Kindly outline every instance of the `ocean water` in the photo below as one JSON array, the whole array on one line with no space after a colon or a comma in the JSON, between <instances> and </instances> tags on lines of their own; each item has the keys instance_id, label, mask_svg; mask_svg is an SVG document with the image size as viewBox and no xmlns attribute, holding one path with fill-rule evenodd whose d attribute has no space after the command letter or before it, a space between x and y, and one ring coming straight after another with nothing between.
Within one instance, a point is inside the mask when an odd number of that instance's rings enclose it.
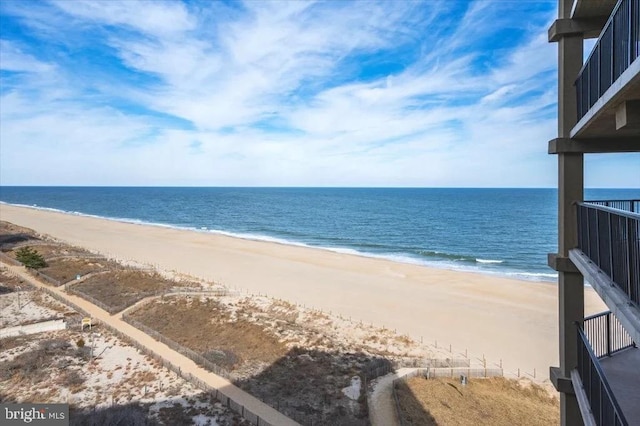
<instances>
[{"instance_id":1,"label":"ocean water","mask_svg":"<svg viewBox=\"0 0 640 426\"><path fill-rule=\"evenodd\" d=\"M310 246L331 250L456 270L475 271L532 280L553 281L557 274L546 266L546 253L557 251L557 193L555 189L375 188L213 188L139 187L0 187L0 202L100 217L130 222L188 229L200 232L215 232L244 238ZM621 199L640 198L640 189L590 189L585 191L585 199Z\"/></svg>"}]
</instances>

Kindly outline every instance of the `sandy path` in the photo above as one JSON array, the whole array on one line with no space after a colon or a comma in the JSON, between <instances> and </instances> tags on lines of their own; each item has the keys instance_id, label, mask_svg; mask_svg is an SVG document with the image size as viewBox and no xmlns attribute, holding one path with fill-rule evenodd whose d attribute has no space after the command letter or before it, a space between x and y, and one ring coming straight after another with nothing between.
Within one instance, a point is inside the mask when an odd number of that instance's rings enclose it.
<instances>
[{"instance_id":1,"label":"sandy path","mask_svg":"<svg viewBox=\"0 0 640 426\"><path fill-rule=\"evenodd\" d=\"M485 355L489 365L496 364L502 359L507 374L520 368L522 372L532 374L535 368L538 378L547 377L549 365L558 365L557 288L555 284L522 281L481 274L436 269L309 248L246 240L208 233L125 223L0 204L0 219L31 228L73 244L124 260L133 260L211 280L254 293L261 293L394 329L401 333L446 347L452 345L454 357L468 349L469 356L479 358ZM605 306L589 288L585 295L587 314L605 310ZM546 254L540 253L543 262Z\"/></svg>"},{"instance_id":2,"label":"sandy path","mask_svg":"<svg viewBox=\"0 0 640 426\"><path fill-rule=\"evenodd\" d=\"M400 368L395 372L378 378L373 385L373 390L371 393L369 401L369 413L372 426L399 426L399 421L395 404L395 400L393 397L393 382L397 379L402 377L416 370L416 368Z\"/></svg>"},{"instance_id":3,"label":"sandy path","mask_svg":"<svg viewBox=\"0 0 640 426\"><path fill-rule=\"evenodd\" d=\"M66 300L78 306L90 314L94 320L108 324L161 357L166 361L181 368L183 372L191 374L206 383L210 386L219 390L236 402L242 405L261 418L274 425L298 425L298 424L256 398L238 388L226 379L212 373L197 365L193 361L162 343L155 340L146 334L122 320L122 313L113 316L82 298L68 294L59 288L42 284L26 272L23 267L14 266L2 263L6 268L26 281L40 288L46 288Z\"/></svg>"}]
</instances>

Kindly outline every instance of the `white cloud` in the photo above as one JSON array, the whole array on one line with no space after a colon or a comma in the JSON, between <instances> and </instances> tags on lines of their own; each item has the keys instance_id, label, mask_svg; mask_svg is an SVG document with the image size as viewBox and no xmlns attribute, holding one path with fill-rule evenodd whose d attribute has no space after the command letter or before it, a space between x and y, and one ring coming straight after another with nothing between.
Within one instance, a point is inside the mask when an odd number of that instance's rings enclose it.
<instances>
[{"instance_id":1,"label":"white cloud","mask_svg":"<svg viewBox=\"0 0 640 426\"><path fill-rule=\"evenodd\" d=\"M52 70L53 66L50 64L38 60L33 56L26 53L15 43L9 40L2 39L0 42L0 69L6 71L29 72L41 73Z\"/></svg>"},{"instance_id":2,"label":"white cloud","mask_svg":"<svg viewBox=\"0 0 640 426\"><path fill-rule=\"evenodd\" d=\"M147 35L153 35L158 37L179 35L181 33L195 28L195 23L192 16L188 12L185 6L180 2L173 1L165 2L157 2L147 1L143 2L125 1L56 0L52 2L60 9L72 16L102 25L123 26L139 31Z\"/></svg>"},{"instance_id":3,"label":"white cloud","mask_svg":"<svg viewBox=\"0 0 640 426\"><path fill-rule=\"evenodd\" d=\"M2 90L0 175L4 184L270 185L481 186L550 186L555 184L555 158L546 155L546 142L555 135L554 47L546 43L546 18L538 19L523 41L491 51L486 42L501 25L514 25L495 2L475 2L458 18L447 15L460 3L436 2L338 2L248 2L230 7L220 3L59 1L47 10L12 7L11 12L37 35L60 33L59 39L69 52L95 42L122 75L106 80L61 61L44 61L32 50L21 50L14 41L2 42L2 59L15 69L41 70L34 76L22 79ZM377 63L366 69L367 60L391 65L390 72L375 72Z\"/></svg>"}]
</instances>

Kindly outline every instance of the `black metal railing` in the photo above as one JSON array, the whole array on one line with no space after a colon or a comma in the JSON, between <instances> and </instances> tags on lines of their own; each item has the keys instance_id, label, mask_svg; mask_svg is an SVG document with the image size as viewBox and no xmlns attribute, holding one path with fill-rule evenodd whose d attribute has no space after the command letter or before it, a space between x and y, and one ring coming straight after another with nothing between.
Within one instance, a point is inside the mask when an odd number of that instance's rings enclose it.
<instances>
[{"instance_id":1,"label":"black metal railing","mask_svg":"<svg viewBox=\"0 0 640 426\"><path fill-rule=\"evenodd\" d=\"M614 9L591 53L581 70L575 83L577 96L578 120L580 120L606 91L620 76L640 55L640 0L619 0Z\"/></svg>"},{"instance_id":2,"label":"black metal railing","mask_svg":"<svg viewBox=\"0 0 640 426\"><path fill-rule=\"evenodd\" d=\"M605 273L619 289L623 291L636 306L640 306L640 214L589 203L577 203L578 225L578 248Z\"/></svg>"},{"instance_id":3,"label":"black metal railing","mask_svg":"<svg viewBox=\"0 0 640 426\"><path fill-rule=\"evenodd\" d=\"M586 336L581 328L577 326L578 358L577 370L582 382L582 384L594 418L597 425L608 426L627 426L628 423L608 383L605 375L600 365L598 358L592 349Z\"/></svg>"},{"instance_id":4,"label":"black metal railing","mask_svg":"<svg viewBox=\"0 0 640 426\"><path fill-rule=\"evenodd\" d=\"M583 330L590 344L593 351L597 358L601 358L612 355L628 348L636 347L636 344L628 333L623 327L617 318L609 311L590 316L583 320Z\"/></svg>"},{"instance_id":5,"label":"black metal railing","mask_svg":"<svg viewBox=\"0 0 640 426\"><path fill-rule=\"evenodd\" d=\"M631 212L635 212L640 213L640 199L636 200L593 200L585 201L586 203L604 206L626 211Z\"/></svg>"}]
</instances>

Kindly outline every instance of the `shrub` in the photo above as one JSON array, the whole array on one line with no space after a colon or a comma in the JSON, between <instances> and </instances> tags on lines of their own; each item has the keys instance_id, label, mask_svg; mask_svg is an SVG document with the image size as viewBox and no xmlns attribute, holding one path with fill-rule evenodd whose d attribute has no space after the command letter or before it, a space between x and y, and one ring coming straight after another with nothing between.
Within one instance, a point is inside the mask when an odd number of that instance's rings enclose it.
<instances>
[{"instance_id":1,"label":"shrub","mask_svg":"<svg viewBox=\"0 0 640 426\"><path fill-rule=\"evenodd\" d=\"M78 387L84 383L85 379L79 371L75 370L67 370L63 376L62 384L68 387Z\"/></svg>"},{"instance_id":2,"label":"shrub","mask_svg":"<svg viewBox=\"0 0 640 426\"><path fill-rule=\"evenodd\" d=\"M43 268L47 266L47 264L44 259L42 255L35 250L29 247L24 247L17 250L16 255L16 259L28 268L37 269Z\"/></svg>"},{"instance_id":3,"label":"shrub","mask_svg":"<svg viewBox=\"0 0 640 426\"><path fill-rule=\"evenodd\" d=\"M84 339L80 338L81 339L78 339L76 343L78 348L81 348L85 346L85 342Z\"/></svg>"}]
</instances>

